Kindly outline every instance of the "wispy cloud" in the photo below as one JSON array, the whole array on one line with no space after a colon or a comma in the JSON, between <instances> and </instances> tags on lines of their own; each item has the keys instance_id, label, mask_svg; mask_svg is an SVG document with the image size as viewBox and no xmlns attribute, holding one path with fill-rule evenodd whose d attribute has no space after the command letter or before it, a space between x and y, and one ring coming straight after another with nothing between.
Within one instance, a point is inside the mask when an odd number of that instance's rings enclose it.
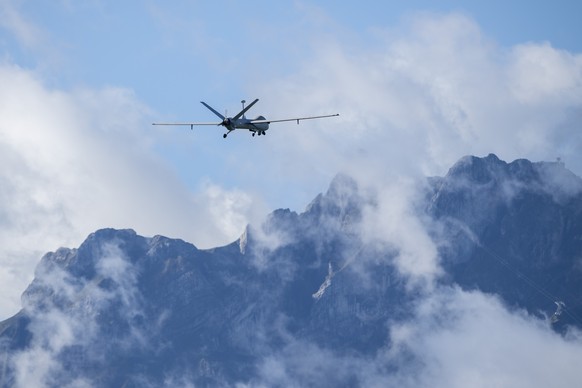
<instances>
[{"instance_id":1,"label":"wispy cloud","mask_svg":"<svg viewBox=\"0 0 582 388\"><path fill-rule=\"evenodd\" d=\"M26 19L18 9L16 3L18 3L11 0L2 0L0 3L0 27L8 30L25 47L31 49L35 49L39 48L44 40L43 33L35 24L28 21Z\"/></svg>"},{"instance_id":2,"label":"wispy cloud","mask_svg":"<svg viewBox=\"0 0 582 388\"><path fill-rule=\"evenodd\" d=\"M367 207L359 227L363 245L384 245L386 250L393 252L394 258L392 262L401 274L406 277L412 287L431 288L434 281L442 274L436 245L433 241L426 226L426 220L422 220L422 212L415 206L419 203L417 197L422 187L419 182L401 178L390 184L384 184L377 192L377 198Z\"/></svg>"},{"instance_id":3,"label":"wispy cloud","mask_svg":"<svg viewBox=\"0 0 582 388\"><path fill-rule=\"evenodd\" d=\"M10 354L8 362L16 387L61 385L66 386L93 386L93 382L75 364L84 361L98 363L107 361L107 355L102 353L109 345L102 343L103 329L101 321L103 314L111 314L110 309L115 308L115 312L130 326L125 333L119 327L114 335L116 352L147 348L149 335L132 323L136 316L143 315L143 301L137 289L137 274L134 266L116 244L109 243L95 247L93 262L80 262L75 251L62 249L45 257L38 268L36 280L29 288L23 298L24 313L30 320L28 327L31 336L29 346ZM83 268L87 271L84 275L71 273L73 267ZM75 351L82 355L82 360L73 360Z\"/></svg>"},{"instance_id":4,"label":"wispy cloud","mask_svg":"<svg viewBox=\"0 0 582 388\"><path fill-rule=\"evenodd\" d=\"M344 354L326 349L299 338L287 337L287 345L280 350L266 355L258 365L256 377L247 386L303 386L307 385L334 386L345 384L356 386L447 387L485 386L544 387L548 385L568 387L580 380L581 374L575 363L582 353L582 343L579 338L565 338L553 332L548 324L528 316L524 311L510 311L497 298L477 292L467 292L454 288L437 288L434 293L423 298L415 305L413 318L389 325L390 341L374 356L359 355L355 353Z\"/></svg>"}]
</instances>

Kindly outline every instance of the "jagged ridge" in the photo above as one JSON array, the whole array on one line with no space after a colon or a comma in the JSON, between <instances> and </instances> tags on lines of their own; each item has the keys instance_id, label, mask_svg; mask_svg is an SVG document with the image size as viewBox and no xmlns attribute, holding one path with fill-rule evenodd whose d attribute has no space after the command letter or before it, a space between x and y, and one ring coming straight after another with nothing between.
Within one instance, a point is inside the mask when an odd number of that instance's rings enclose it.
<instances>
[{"instance_id":1,"label":"jagged ridge","mask_svg":"<svg viewBox=\"0 0 582 388\"><path fill-rule=\"evenodd\" d=\"M354 179L339 174L325 194L317 196L301 215L287 209L274 211L263 226L249 227L237 242L210 250L201 250L183 241L159 236L145 238L130 230L104 229L91 234L78 249L63 248L44 256L37 268L34 280L23 296L23 310L16 316L0 324L0 349L9 356L26 349L52 356L61 368L53 368L48 377L54 385L64 385L83 380L99 386L141 385L143 381L162 386L169 373L186 373L199 386L231 385L237 381L251 381L256 371L256 361L287 346L289 335L341 354L372 355L391 341L385 323L406 318L416 296L393 264L391 248L362 245L359 224L376 203L362 195ZM445 177L430 179L423 208L433 239L439 243L439 256L446 275L437 281L498 294L509 304L528 309L532 313L550 315L555 308L552 298L565 301L568 313L554 323L557 331L569 324L579 325L576 316L582 316L581 305L571 302L581 291L582 278L578 258L582 256L581 180L566 169L562 163L533 163L521 159L508 164L491 155L484 158L465 157L453 166ZM14 373L7 365L1 377L2 387L14 383ZM330 375L329 385L343 383Z\"/></svg>"}]
</instances>

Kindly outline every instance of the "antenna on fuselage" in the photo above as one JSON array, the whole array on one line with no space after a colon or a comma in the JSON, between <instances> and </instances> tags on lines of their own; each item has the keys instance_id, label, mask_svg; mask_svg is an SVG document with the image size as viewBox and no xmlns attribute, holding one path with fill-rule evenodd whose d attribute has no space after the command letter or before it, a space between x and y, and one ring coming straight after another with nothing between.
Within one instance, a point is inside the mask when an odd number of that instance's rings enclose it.
<instances>
[{"instance_id":1,"label":"antenna on fuselage","mask_svg":"<svg viewBox=\"0 0 582 388\"><path fill-rule=\"evenodd\" d=\"M247 102L243 99L242 101L241 99L242 109L243 111L245 108L245 103ZM243 113L243 118L245 118L244 114Z\"/></svg>"}]
</instances>

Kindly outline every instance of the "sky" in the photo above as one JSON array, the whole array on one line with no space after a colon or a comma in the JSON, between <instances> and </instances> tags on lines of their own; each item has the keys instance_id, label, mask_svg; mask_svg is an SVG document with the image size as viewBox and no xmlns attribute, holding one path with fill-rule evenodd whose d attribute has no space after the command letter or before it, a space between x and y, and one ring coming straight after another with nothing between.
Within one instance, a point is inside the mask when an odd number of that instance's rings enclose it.
<instances>
[{"instance_id":1,"label":"sky","mask_svg":"<svg viewBox=\"0 0 582 388\"><path fill-rule=\"evenodd\" d=\"M69 1L0 0L0 223L3 231L0 237L0 320L18 312L20 295L34 276L34 269L43 254L62 246L77 247L89 233L104 227L131 228L148 237L158 234L185 239L204 249L236 241L248 223L257 224L275 208L289 208L300 213L339 171L349 173L366 186L402 179L444 174L463 155L496 153L501 159L563 160L571 171L582 176L582 48L581 3L574 1L449 1L365 2L295 1ZM242 100L261 99L247 114L274 118L340 113L338 118L272 125L266 136L256 137L238 130L223 140L221 128L153 127L152 121L212 121L215 117L198 102L205 101L220 111L236 114Z\"/></svg>"}]
</instances>

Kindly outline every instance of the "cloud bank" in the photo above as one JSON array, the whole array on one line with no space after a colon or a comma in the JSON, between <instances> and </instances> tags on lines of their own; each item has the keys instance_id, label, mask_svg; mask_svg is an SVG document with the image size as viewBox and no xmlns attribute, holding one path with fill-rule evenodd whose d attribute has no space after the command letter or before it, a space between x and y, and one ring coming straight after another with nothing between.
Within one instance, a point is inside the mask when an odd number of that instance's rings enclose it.
<instances>
[{"instance_id":1,"label":"cloud bank","mask_svg":"<svg viewBox=\"0 0 582 388\"><path fill-rule=\"evenodd\" d=\"M82 89L67 91L48 88L33 72L8 63L0 63L0 102L0 162L3 167L0 173L0 225L4 226L0 240L0 283L3 289L3 297L0 301L0 317L4 318L18 311L20 295L32 278L33 269L43 253L64 246L76 246L90 233L102 227L133 228L146 235L162 234L192 241L202 247L211 247L232 241L242 233L249 218L264 211L260 200L252 201L248 193L223 188L207 178L193 190L186 186L159 156L155 147L164 141L163 135L150 131L149 110L128 90L117 88L105 88L101 90Z\"/></svg>"},{"instance_id":2,"label":"cloud bank","mask_svg":"<svg viewBox=\"0 0 582 388\"><path fill-rule=\"evenodd\" d=\"M320 121L278 132L277 137L285 140L272 143L273 153L297 162L287 169L307 171L310 166L316 166L315 172L332 173L340 169L371 182L383 181L386 175L400 174L441 175L460 157L470 154L481 156L493 153L508 161L523 157L533 160L555 160L558 156L577 174L582 174L582 157L578 151L582 145L582 133L579 120L582 114L582 55L554 48L547 42L529 42L511 47L500 47L471 19L461 14L418 14L405 20L396 28L377 30L341 42L330 37L311 39L312 55L302 60L296 73L265 86L261 93L282 104L267 109L281 115L291 107L298 112L341 112L340 119ZM290 173L293 178L300 174Z\"/></svg>"}]
</instances>

